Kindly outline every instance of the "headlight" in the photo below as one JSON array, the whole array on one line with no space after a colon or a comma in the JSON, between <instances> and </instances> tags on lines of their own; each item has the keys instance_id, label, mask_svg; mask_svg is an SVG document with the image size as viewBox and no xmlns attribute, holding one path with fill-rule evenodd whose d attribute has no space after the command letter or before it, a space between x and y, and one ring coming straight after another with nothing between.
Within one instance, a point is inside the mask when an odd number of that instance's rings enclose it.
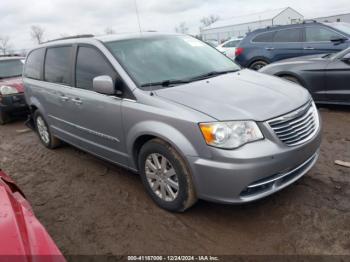
<instances>
[{"instance_id":1,"label":"headlight","mask_svg":"<svg viewBox=\"0 0 350 262\"><path fill-rule=\"evenodd\" d=\"M247 143L254 141L263 139L264 137L256 123L252 121L232 121L230 122L225 122L203 123L199 124L200 128L205 140L208 145L220 148L227 149L232 149L237 148Z\"/></svg>"},{"instance_id":2,"label":"headlight","mask_svg":"<svg viewBox=\"0 0 350 262\"><path fill-rule=\"evenodd\" d=\"M13 87L9 86L0 86L0 94L3 95L9 95L18 93L17 89Z\"/></svg>"}]
</instances>

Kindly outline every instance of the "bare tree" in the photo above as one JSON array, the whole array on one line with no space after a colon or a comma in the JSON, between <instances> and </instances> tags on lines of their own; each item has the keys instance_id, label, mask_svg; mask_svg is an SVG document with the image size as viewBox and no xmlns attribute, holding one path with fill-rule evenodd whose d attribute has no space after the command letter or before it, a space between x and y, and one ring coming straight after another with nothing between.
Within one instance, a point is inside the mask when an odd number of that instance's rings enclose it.
<instances>
[{"instance_id":1,"label":"bare tree","mask_svg":"<svg viewBox=\"0 0 350 262\"><path fill-rule=\"evenodd\" d=\"M38 43L39 44L41 44L43 42L43 38L45 30L42 27L34 25L32 26L31 27L31 37L33 40L34 41Z\"/></svg>"},{"instance_id":2,"label":"bare tree","mask_svg":"<svg viewBox=\"0 0 350 262\"><path fill-rule=\"evenodd\" d=\"M201 25L201 28L209 26L219 20L220 20L220 17L217 15L211 15L207 17L203 17L200 21Z\"/></svg>"},{"instance_id":3,"label":"bare tree","mask_svg":"<svg viewBox=\"0 0 350 262\"><path fill-rule=\"evenodd\" d=\"M181 22L176 28L175 26L175 30L177 33L186 34L188 33L189 29L186 24L185 22Z\"/></svg>"},{"instance_id":4,"label":"bare tree","mask_svg":"<svg viewBox=\"0 0 350 262\"><path fill-rule=\"evenodd\" d=\"M5 56L7 52L9 51L7 50L11 47L10 43L10 39L9 36L2 36L4 37L0 37L0 50Z\"/></svg>"},{"instance_id":5,"label":"bare tree","mask_svg":"<svg viewBox=\"0 0 350 262\"><path fill-rule=\"evenodd\" d=\"M114 29L110 27L107 27L105 30L105 34L110 35L111 34L115 34L116 33Z\"/></svg>"}]
</instances>

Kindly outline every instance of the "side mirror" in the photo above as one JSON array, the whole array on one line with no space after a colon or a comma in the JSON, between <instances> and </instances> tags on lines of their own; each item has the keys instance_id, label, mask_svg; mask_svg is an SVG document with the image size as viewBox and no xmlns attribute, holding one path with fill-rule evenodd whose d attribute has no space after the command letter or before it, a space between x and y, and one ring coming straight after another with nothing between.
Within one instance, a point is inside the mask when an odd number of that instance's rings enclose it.
<instances>
[{"instance_id":1,"label":"side mirror","mask_svg":"<svg viewBox=\"0 0 350 262\"><path fill-rule=\"evenodd\" d=\"M349 39L345 38L340 38L342 37L338 38L335 38L331 39L331 42L335 45L339 45L347 41Z\"/></svg>"},{"instance_id":2,"label":"side mirror","mask_svg":"<svg viewBox=\"0 0 350 262\"><path fill-rule=\"evenodd\" d=\"M101 75L103 76L98 76L94 78L93 79L93 91L95 91L95 92L107 95L115 95L115 88L113 80L110 76L106 75Z\"/></svg>"},{"instance_id":3,"label":"side mirror","mask_svg":"<svg viewBox=\"0 0 350 262\"><path fill-rule=\"evenodd\" d=\"M349 53L344 56L343 57L342 59L341 57L341 61L342 61L347 64L350 64L350 53Z\"/></svg>"}]
</instances>

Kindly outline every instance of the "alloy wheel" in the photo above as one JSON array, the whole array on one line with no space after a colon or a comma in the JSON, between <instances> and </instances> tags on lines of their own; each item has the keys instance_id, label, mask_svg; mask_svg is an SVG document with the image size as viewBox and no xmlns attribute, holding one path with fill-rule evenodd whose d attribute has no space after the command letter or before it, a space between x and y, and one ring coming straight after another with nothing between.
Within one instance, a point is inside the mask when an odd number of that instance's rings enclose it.
<instances>
[{"instance_id":1,"label":"alloy wheel","mask_svg":"<svg viewBox=\"0 0 350 262\"><path fill-rule=\"evenodd\" d=\"M36 120L36 123L39 135L42 140L45 144L49 144L50 140L49 135L48 128L45 122L41 116L38 116Z\"/></svg>"},{"instance_id":2,"label":"alloy wheel","mask_svg":"<svg viewBox=\"0 0 350 262\"><path fill-rule=\"evenodd\" d=\"M150 186L152 191L161 199L167 202L172 202L177 198L179 191L179 186L178 177L175 170L172 165L167 158L162 155L157 153L153 153L148 156L146 160L145 167L145 171L147 180Z\"/></svg>"}]
</instances>

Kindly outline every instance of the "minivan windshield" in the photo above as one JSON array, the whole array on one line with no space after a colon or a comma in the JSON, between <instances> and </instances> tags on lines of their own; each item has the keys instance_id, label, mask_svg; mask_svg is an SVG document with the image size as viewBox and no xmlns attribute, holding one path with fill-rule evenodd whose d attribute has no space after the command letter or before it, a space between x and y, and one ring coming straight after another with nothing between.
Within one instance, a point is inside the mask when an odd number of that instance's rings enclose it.
<instances>
[{"instance_id":1,"label":"minivan windshield","mask_svg":"<svg viewBox=\"0 0 350 262\"><path fill-rule=\"evenodd\" d=\"M329 26L334 28L347 34L350 35L350 24L348 23L340 22L336 22L338 23L332 23L328 24Z\"/></svg>"},{"instance_id":2,"label":"minivan windshield","mask_svg":"<svg viewBox=\"0 0 350 262\"><path fill-rule=\"evenodd\" d=\"M168 36L151 36L115 41L106 43L107 47L141 88L145 89L150 86L164 86L168 87L173 85L186 83L216 76L222 74L239 70L241 68L231 60L213 48L203 42L188 36L170 35Z\"/></svg>"},{"instance_id":3,"label":"minivan windshield","mask_svg":"<svg viewBox=\"0 0 350 262\"><path fill-rule=\"evenodd\" d=\"M10 60L0 60L0 78L5 78L14 77L22 75L23 64L21 60L19 59L12 59Z\"/></svg>"}]
</instances>

